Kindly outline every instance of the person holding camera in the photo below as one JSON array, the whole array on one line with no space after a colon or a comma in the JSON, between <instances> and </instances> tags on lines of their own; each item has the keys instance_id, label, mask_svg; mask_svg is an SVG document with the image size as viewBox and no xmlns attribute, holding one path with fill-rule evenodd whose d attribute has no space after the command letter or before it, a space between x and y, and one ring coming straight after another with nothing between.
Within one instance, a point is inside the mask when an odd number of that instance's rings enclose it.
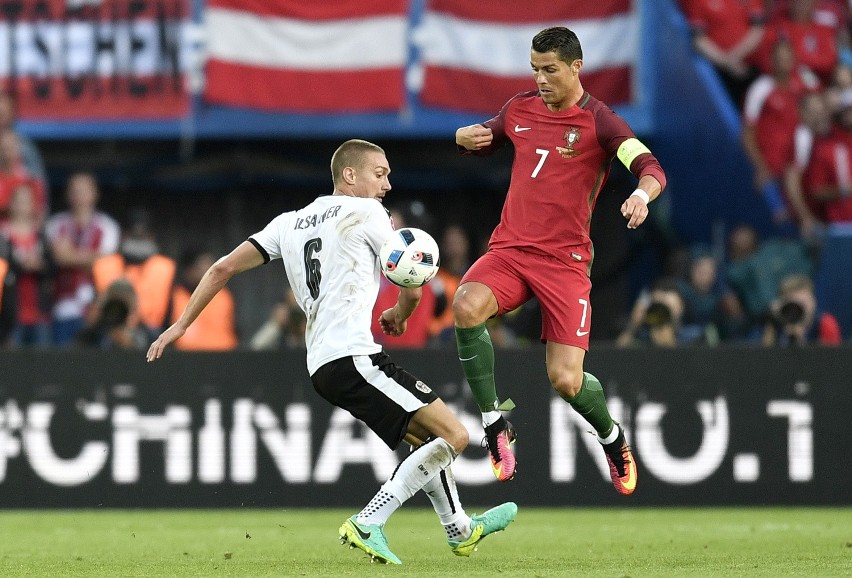
<instances>
[{"instance_id":1,"label":"person holding camera","mask_svg":"<svg viewBox=\"0 0 852 578\"><path fill-rule=\"evenodd\" d=\"M819 311L813 281L806 275L793 273L780 281L778 297L771 304L769 317L765 325L762 342L766 346L790 346L811 344L826 345L839 345L843 340L838 320L831 313Z\"/></svg>"},{"instance_id":2,"label":"person holding camera","mask_svg":"<svg viewBox=\"0 0 852 578\"><path fill-rule=\"evenodd\" d=\"M119 278L114 281L98 296L89 312L86 325L75 337L75 342L78 346L96 348L106 350L127 349L145 349L152 335L141 325L138 308L138 297L132 284L127 279Z\"/></svg>"},{"instance_id":3,"label":"person holding camera","mask_svg":"<svg viewBox=\"0 0 852 578\"><path fill-rule=\"evenodd\" d=\"M673 347L700 342L702 332L693 328L684 328L683 323L685 304L676 279L665 277L656 281L650 289L642 292L637 299L632 310L629 322L616 341L617 346L622 347L640 346L645 345L655 347Z\"/></svg>"}]
</instances>

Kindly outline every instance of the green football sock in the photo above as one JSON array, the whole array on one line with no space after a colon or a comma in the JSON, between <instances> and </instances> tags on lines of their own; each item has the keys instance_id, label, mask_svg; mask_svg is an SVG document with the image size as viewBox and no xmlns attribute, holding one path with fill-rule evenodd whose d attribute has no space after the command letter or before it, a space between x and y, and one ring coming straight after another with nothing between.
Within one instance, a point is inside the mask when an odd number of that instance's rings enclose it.
<instances>
[{"instance_id":1,"label":"green football sock","mask_svg":"<svg viewBox=\"0 0 852 578\"><path fill-rule=\"evenodd\" d=\"M494 376L494 349L485 323L469 328L455 327L456 339L459 359L475 400L481 411L491 411L496 409L498 401Z\"/></svg>"},{"instance_id":2,"label":"green football sock","mask_svg":"<svg viewBox=\"0 0 852 578\"><path fill-rule=\"evenodd\" d=\"M562 396L595 430L602 439L611 434L615 423L609 413L601 384L597 378L591 374L584 372L582 385L578 394L572 399Z\"/></svg>"}]
</instances>

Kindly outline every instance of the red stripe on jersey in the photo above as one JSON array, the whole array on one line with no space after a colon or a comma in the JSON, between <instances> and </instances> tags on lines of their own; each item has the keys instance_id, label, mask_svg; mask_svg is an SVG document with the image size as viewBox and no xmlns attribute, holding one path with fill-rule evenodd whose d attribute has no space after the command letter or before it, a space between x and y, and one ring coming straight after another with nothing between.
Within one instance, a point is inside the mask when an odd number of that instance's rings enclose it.
<instances>
[{"instance_id":1,"label":"red stripe on jersey","mask_svg":"<svg viewBox=\"0 0 852 578\"><path fill-rule=\"evenodd\" d=\"M535 89L532 73L526 78L496 76L472 71L432 66L426 66L425 80L422 95L422 103L427 106L446 107L474 112L495 113L510 98L518 93ZM613 105L630 102L632 96L631 85L631 66L620 66L582 73L582 84L590 94L599 95L607 100L608 104Z\"/></svg>"},{"instance_id":2,"label":"red stripe on jersey","mask_svg":"<svg viewBox=\"0 0 852 578\"><path fill-rule=\"evenodd\" d=\"M212 59L207 66L206 99L212 103L259 108L276 111L295 110L302 112L358 112L382 110L398 110L404 102L403 72L401 68L389 68L331 71L302 71L235 64Z\"/></svg>"},{"instance_id":3,"label":"red stripe on jersey","mask_svg":"<svg viewBox=\"0 0 852 578\"><path fill-rule=\"evenodd\" d=\"M408 13L408 6L406 0L371 0L367 3L363 0L335 0L331 2L296 0L207 0L206 7L250 12L258 16L289 18L307 20L323 20L356 19L385 15L400 15Z\"/></svg>"},{"instance_id":4,"label":"red stripe on jersey","mask_svg":"<svg viewBox=\"0 0 852 578\"><path fill-rule=\"evenodd\" d=\"M522 2L483 2L479 0L431 0L428 10L452 15L459 18L496 23L543 23L565 21L604 18L631 11L631 0L576 0L569 2L554 2L550 0L526 0Z\"/></svg>"}]
</instances>

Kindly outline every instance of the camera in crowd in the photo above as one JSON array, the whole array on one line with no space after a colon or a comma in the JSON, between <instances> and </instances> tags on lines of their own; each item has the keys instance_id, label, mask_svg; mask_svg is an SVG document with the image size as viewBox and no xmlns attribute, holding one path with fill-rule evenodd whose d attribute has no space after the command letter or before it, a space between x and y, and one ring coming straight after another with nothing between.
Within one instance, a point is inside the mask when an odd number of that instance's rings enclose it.
<instances>
[{"instance_id":1,"label":"camera in crowd","mask_svg":"<svg viewBox=\"0 0 852 578\"><path fill-rule=\"evenodd\" d=\"M649 304L644 316L643 321L644 324L650 327L657 327L672 324L674 320L674 315L672 309L664 302L657 300L652 300Z\"/></svg>"},{"instance_id":2,"label":"camera in crowd","mask_svg":"<svg viewBox=\"0 0 852 578\"><path fill-rule=\"evenodd\" d=\"M801 303L794 299L787 298L780 303L775 316L775 323L781 328L801 324L805 317L805 308Z\"/></svg>"},{"instance_id":3,"label":"camera in crowd","mask_svg":"<svg viewBox=\"0 0 852 578\"><path fill-rule=\"evenodd\" d=\"M666 278L659 280L655 283L648 296L648 304L642 320L644 325L651 328L657 328L667 326L679 326L683 312L683 300L678 287L674 280Z\"/></svg>"},{"instance_id":4,"label":"camera in crowd","mask_svg":"<svg viewBox=\"0 0 852 578\"><path fill-rule=\"evenodd\" d=\"M127 299L119 296L115 296L107 299L102 303L100 310L100 326L105 330L109 330L126 325L130 312L130 305Z\"/></svg>"}]
</instances>

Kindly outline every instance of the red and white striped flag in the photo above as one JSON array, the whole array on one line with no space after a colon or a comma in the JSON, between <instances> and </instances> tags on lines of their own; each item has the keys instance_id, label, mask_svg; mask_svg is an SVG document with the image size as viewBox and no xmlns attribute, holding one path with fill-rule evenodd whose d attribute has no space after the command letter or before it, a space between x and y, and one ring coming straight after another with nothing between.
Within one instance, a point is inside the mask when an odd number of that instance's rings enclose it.
<instances>
[{"instance_id":1,"label":"red and white striped flag","mask_svg":"<svg viewBox=\"0 0 852 578\"><path fill-rule=\"evenodd\" d=\"M205 21L208 52L205 95L207 102L279 111L310 112L372 112L401 109L405 101L404 72L408 54L408 3L404 0L337 0L330 2L295 0L206 0Z\"/></svg>"},{"instance_id":2,"label":"red and white striped flag","mask_svg":"<svg viewBox=\"0 0 852 578\"><path fill-rule=\"evenodd\" d=\"M186 40L191 22L191 0L114 0L108 1L19 0L0 3L0 85L16 97L19 117L28 120L57 120L61 121L170 119L184 116L190 110L190 96L187 79L190 48Z\"/></svg>"},{"instance_id":3,"label":"red and white striped flag","mask_svg":"<svg viewBox=\"0 0 852 578\"><path fill-rule=\"evenodd\" d=\"M536 89L529 63L531 40L536 33L549 26L567 26L579 36L584 55L584 65L581 80L586 91L610 105L626 103L632 100L633 70L638 52L638 19L631 0L575 0L568 2L554 2L550 0L525 0L521 2L483 2L479 0L430 0L415 40L420 49L424 83L420 94L423 105L478 112L495 112L516 93Z\"/></svg>"}]
</instances>

